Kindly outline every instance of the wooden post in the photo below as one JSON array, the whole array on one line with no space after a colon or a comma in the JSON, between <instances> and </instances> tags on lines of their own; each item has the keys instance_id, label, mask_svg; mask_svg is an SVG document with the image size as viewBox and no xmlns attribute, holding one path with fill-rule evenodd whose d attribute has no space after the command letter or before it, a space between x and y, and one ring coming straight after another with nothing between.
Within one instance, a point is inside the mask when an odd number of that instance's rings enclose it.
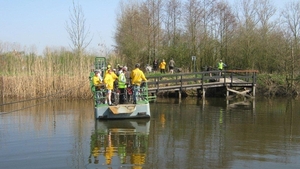
<instances>
[{"instance_id":1,"label":"wooden post","mask_svg":"<svg viewBox=\"0 0 300 169\"><path fill-rule=\"evenodd\" d=\"M2 102L4 98L4 83L3 76L1 76L1 82L0 83L2 87L1 87L0 91L1 93L0 92Z\"/></svg>"},{"instance_id":2,"label":"wooden post","mask_svg":"<svg viewBox=\"0 0 300 169\"><path fill-rule=\"evenodd\" d=\"M252 88L253 97L255 97L256 88L256 84L254 84Z\"/></svg>"},{"instance_id":3,"label":"wooden post","mask_svg":"<svg viewBox=\"0 0 300 169\"><path fill-rule=\"evenodd\" d=\"M229 97L229 91L227 87L226 90L226 97Z\"/></svg>"},{"instance_id":4,"label":"wooden post","mask_svg":"<svg viewBox=\"0 0 300 169\"><path fill-rule=\"evenodd\" d=\"M206 93L205 87L204 89L202 85L202 98L205 98L205 91Z\"/></svg>"},{"instance_id":5,"label":"wooden post","mask_svg":"<svg viewBox=\"0 0 300 169\"><path fill-rule=\"evenodd\" d=\"M181 99L181 88L178 92L179 99Z\"/></svg>"},{"instance_id":6,"label":"wooden post","mask_svg":"<svg viewBox=\"0 0 300 169\"><path fill-rule=\"evenodd\" d=\"M253 73L252 77L253 75L253 81L252 79L253 84L252 89L253 97L255 97L256 87L256 74L254 71Z\"/></svg>"},{"instance_id":7,"label":"wooden post","mask_svg":"<svg viewBox=\"0 0 300 169\"><path fill-rule=\"evenodd\" d=\"M254 114L255 116L256 112L256 108L255 99L253 99L252 102L252 106Z\"/></svg>"}]
</instances>

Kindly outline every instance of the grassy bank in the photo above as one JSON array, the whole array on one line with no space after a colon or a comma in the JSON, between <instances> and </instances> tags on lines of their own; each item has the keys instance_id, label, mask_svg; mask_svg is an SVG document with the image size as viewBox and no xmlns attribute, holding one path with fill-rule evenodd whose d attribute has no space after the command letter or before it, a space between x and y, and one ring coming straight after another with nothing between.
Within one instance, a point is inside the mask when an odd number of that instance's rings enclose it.
<instances>
[{"instance_id":1,"label":"grassy bank","mask_svg":"<svg viewBox=\"0 0 300 169\"><path fill-rule=\"evenodd\" d=\"M300 84L299 78L289 78L288 76L280 74L272 74L262 73L257 75L257 95L268 96L268 97L279 96L296 96L299 94Z\"/></svg>"}]
</instances>

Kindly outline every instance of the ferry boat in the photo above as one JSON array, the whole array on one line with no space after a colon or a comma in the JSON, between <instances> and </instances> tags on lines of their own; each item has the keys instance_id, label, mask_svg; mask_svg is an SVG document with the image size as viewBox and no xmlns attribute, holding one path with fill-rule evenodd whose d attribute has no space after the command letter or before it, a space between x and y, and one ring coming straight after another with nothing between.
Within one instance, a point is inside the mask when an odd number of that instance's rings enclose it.
<instances>
[{"instance_id":1,"label":"ferry boat","mask_svg":"<svg viewBox=\"0 0 300 169\"><path fill-rule=\"evenodd\" d=\"M106 90L104 86L98 86L98 90L94 85L92 79L94 76L94 71L92 71L90 75L90 84L91 90L93 94L94 100L94 114L96 119L122 119L145 118L150 118L150 106L149 101L155 99L155 97L148 97L148 86L146 81L141 85L140 90L138 94L138 98L137 103L133 104L132 94L133 94L132 88L129 84L125 91L125 104L119 104L119 94L117 87L112 92L112 98L111 96L112 105L109 105L105 102L106 98ZM104 79L103 75L106 69L106 61L105 57L96 57L94 65L95 69L93 70L98 70L102 72L101 75Z\"/></svg>"}]
</instances>

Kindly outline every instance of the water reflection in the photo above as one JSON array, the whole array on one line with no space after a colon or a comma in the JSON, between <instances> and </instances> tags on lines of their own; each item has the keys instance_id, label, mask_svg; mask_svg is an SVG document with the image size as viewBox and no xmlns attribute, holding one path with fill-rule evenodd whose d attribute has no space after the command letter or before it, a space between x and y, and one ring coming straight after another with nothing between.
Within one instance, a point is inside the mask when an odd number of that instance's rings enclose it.
<instances>
[{"instance_id":1,"label":"water reflection","mask_svg":"<svg viewBox=\"0 0 300 169\"><path fill-rule=\"evenodd\" d=\"M95 121L95 130L91 135L89 163L107 165L109 166L114 165L119 165L130 166L133 168L141 168L145 164L146 154L148 147L148 140L150 123L150 119L140 119L136 120L123 120L101 121Z\"/></svg>"},{"instance_id":2,"label":"water reflection","mask_svg":"<svg viewBox=\"0 0 300 169\"><path fill-rule=\"evenodd\" d=\"M300 114L296 110L300 108L296 100L280 99L271 99L241 100L237 99L228 101L224 98L216 98L198 99L188 98L181 100L180 104L175 104L176 100L163 99L151 105L152 117L157 120L150 126L155 126L155 129L151 127L150 138L153 138L150 143L150 158L154 159L156 163L147 163L148 168L216 168L222 169L237 168L267 168L270 166L277 169L284 168L294 168L299 165L299 123L292 122L300 120Z\"/></svg>"},{"instance_id":3,"label":"water reflection","mask_svg":"<svg viewBox=\"0 0 300 169\"><path fill-rule=\"evenodd\" d=\"M205 99L189 98L180 100L159 98L156 102L151 103L151 119L141 120L95 121L93 113L93 103L89 100L53 100L41 105L43 100L19 103L14 106L8 105L1 108L1 112L6 113L0 115L0 168L42 168L85 168L131 168L163 168L167 169L180 168L203 168L226 169L253 168L270 168L274 169L289 168L299 168L300 164L300 115L299 111L300 107L299 99L263 99L257 98L253 100L232 100L228 101L224 98L209 98ZM40 105L19 111L11 111L37 104Z\"/></svg>"}]
</instances>

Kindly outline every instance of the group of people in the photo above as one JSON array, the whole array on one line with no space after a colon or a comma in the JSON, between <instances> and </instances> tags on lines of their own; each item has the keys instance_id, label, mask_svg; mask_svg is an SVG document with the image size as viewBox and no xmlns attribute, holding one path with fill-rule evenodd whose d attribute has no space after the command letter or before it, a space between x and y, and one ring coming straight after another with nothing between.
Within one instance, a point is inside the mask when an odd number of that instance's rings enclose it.
<instances>
[{"instance_id":1,"label":"group of people","mask_svg":"<svg viewBox=\"0 0 300 169\"><path fill-rule=\"evenodd\" d=\"M166 72L166 70L167 64L163 58L161 62L159 63L161 64L158 64L158 60L156 59L154 59L153 64L153 70L156 71L157 71L158 67L160 69L160 73L165 74ZM175 62L172 57L168 64L169 68L169 73L173 74L174 72ZM220 60L217 65L218 70L222 71L227 65L221 60ZM212 68L210 65L207 69L208 71L212 70Z\"/></svg>"},{"instance_id":2,"label":"group of people","mask_svg":"<svg viewBox=\"0 0 300 169\"><path fill-rule=\"evenodd\" d=\"M119 95L119 104L121 104L125 103L125 94L128 83L129 84L133 86L133 103L136 104L139 91L140 91L140 87L143 81L147 81L147 80L142 70L140 70L140 65L138 62L135 66L135 69L131 71L130 76L130 80L128 80L128 79L125 75L128 71L127 67L126 66L122 67L123 66L118 65L118 71L115 71L117 70L111 68L111 65L108 65L104 75L102 79L102 72L103 71L99 70L94 71L94 76L92 80L95 87L99 89L102 86L106 88L107 92L106 91L106 96L105 103L111 106L112 104L111 98L112 94L113 89L114 91L115 82L119 83L117 84L118 88L120 92ZM166 65L167 65L164 59L163 59L159 65L157 60L156 58L153 62L153 70L156 71L158 67L159 69L162 74L166 73ZM168 64L169 68L169 72L173 74L174 72L175 60L171 59ZM217 66L219 68L218 69L222 71L225 66L226 68L226 64L224 64L221 59Z\"/></svg>"},{"instance_id":3,"label":"group of people","mask_svg":"<svg viewBox=\"0 0 300 169\"><path fill-rule=\"evenodd\" d=\"M164 59L163 58L159 65L158 64L158 60L156 59L154 59L153 64L153 70L156 71L157 71L158 67L160 69L160 73L165 74L166 72L167 63L166 63ZM169 68L169 71L172 75L174 72L175 60L174 62L173 58L172 57L168 64Z\"/></svg>"},{"instance_id":4,"label":"group of people","mask_svg":"<svg viewBox=\"0 0 300 169\"><path fill-rule=\"evenodd\" d=\"M119 92L120 90L119 97L119 104L124 104L125 102L125 94L127 85L130 84L133 86L133 103L136 104L138 95L142 81L147 81L147 80L144 74L140 69L140 65L138 62L135 66L135 69L131 71L130 76L130 80L128 83L125 75L128 71L126 66L122 67L123 66L118 65L118 71L115 71L117 70L111 68L111 65L108 65L105 72L104 77L103 79L101 75L101 70L97 70L94 72L95 74L93 78L93 83L95 87L96 85L96 91L100 86L104 86L107 90L106 95L105 104L112 106L112 102L111 95L112 97L112 92L114 89L114 84L117 79L118 86Z\"/></svg>"}]
</instances>

